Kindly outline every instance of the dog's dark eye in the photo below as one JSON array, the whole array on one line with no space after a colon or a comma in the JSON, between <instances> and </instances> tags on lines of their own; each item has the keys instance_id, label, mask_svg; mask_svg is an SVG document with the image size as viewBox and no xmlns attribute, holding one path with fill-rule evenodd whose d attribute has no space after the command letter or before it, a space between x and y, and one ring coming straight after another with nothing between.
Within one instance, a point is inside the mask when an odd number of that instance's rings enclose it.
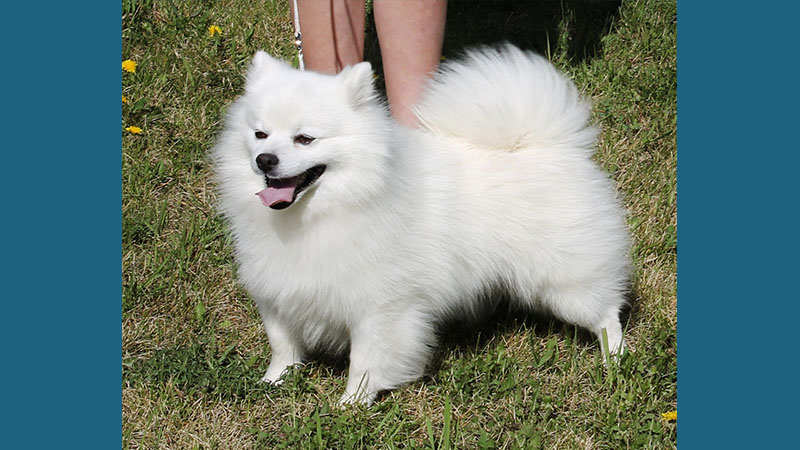
<instances>
[{"instance_id":1,"label":"dog's dark eye","mask_svg":"<svg viewBox=\"0 0 800 450\"><path fill-rule=\"evenodd\" d=\"M298 135L294 137L294 141L296 144L307 145L314 141L316 139L307 135Z\"/></svg>"},{"instance_id":2,"label":"dog's dark eye","mask_svg":"<svg viewBox=\"0 0 800 450\"><path fill-rule=\"evenodd\" d=\"M258 139L265 139L269 136L266 132L260 131L256 131L255 133L255 137Z\"/></svg>"}]
</instances>

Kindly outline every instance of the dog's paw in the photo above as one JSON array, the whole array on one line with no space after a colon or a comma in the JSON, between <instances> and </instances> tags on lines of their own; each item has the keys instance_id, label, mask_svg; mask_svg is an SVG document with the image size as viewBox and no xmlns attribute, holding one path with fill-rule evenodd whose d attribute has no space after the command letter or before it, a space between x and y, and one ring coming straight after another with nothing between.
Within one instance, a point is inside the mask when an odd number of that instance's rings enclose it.
<instances>
[{"instance_id":1,"label":"dog's paw","mask_svg":"<svg viewBox=\"0 0 800 450\"><path fill-rule=\"evenodd\" d=\"M284 383L283 376L287 374L292 367L293 366L279 367L275 367L271 365L267 370L263 377L260 380L260 382L276 386L280 386Z\"/></svg>"},{"instance_id":2,"label":"dog's paw","mask_svg":"<svg viewBox=\"0 0 800 450\"><path fill-rule=\"evenodd\" d=\"M284 376L288 374L292 369L301 367L303 365L301 361L287 366L280 364L270 364L265 374L259 381L262 383L269 384L276 386L281 386L284 382Z\"/></svg>"},{"instance_id":3,"label":"dog's paw","mask_svg":"<svg viewBox=\"0 0 800 450\"><path fill-rule=\"evenodd\" d=\"M259 382L262 383L275 386L283 385L284 381L281 377L282 373L279 373L277 377L272 375L268 371L265 375L260 378Z\"/></svg>"},{"instance_id":4,"label":"dog's paw","mask_svg":"<svg viewBox=\"0 0 800 450\"><path fill-rule=\"evenodd\" d=\"M375 401L377 397L377 394L370 394L361 391L354 393L344 393L336 403L337 406L341 408L356 407L360 406L367 407L371 406Z\"/></svg>"},{"instance_id":5,"label":"dog's paw","mask_svg":"<svg viewBox=\"0 0 800 450\"><path fill-rule=\"evenodd\" d=\"M603 364L607 369L611 366L618 366L627 355L631 352L631 349L624 340L619 343L618 347L615 347L613 351L609 352L601 347L601 355Z\"/></svg>"}]
</instances>

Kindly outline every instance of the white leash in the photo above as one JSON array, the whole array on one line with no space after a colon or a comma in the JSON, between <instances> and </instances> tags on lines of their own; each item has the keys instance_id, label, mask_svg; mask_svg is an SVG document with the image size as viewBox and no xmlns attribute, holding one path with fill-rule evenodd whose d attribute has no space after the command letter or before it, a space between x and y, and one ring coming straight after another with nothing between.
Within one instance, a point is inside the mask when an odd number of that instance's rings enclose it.
<instances>
[{"instance_id":1,"label":"white leash","mask_svg":"<svg viewBox=\"0 0 800 450\"><path fill-rule=\"evenodd\" d=\"M298 55L299 69L304 71L304 63L302 45L302 36L301 32L299 14L297 4L297 0L293 0L294 17L295 35L295 45L298 51Z\"/></svg>"}]
</instances>

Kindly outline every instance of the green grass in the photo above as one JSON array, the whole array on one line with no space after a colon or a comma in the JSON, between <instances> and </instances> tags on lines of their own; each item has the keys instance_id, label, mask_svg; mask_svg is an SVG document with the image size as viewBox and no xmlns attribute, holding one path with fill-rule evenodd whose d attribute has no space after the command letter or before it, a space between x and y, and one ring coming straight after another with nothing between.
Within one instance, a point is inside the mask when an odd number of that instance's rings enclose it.
<instances>
[{"instance_id":1,"label":"green grass","mask_svg":"<svg viewBox=\"0 0 800 450\"><path fill-rule=\"evenodd\" d=\"M500 311L488 322L464 330L448 329L427 378L385 395L375 406L341 411L330 406L343 391L346 365L340 361L314 361L294 371L280 388L257 384L268 363L269 348L257 314L246 292L236 284L229 234L214 208L215 200L207 158L226 105L241 91L244 71L257 48L293 61L292 28L287 2L123 1L122 58L138 62L136 73L123 73L122 93L130 102L122 105L123 242L122 329L123 448L615 448L675 448L678 425L663 420L660 414L677 408L676 192L676 1L595 2L450 1L444 55L451 59L467 46L508 40L544 54L574 79L582 91L593 99L595 117L603 130L595 159L612 174L629 209L636 267L626 334L633 351L618 365L604 368L596 341L586 331L545 318ZM368 24L366 55L380 72L379 52L372 24ZM138 136L123 131L130 124L144 129ZM211 38L208 26L219 25L223 35Z\"/></svg>"}]
</instances>

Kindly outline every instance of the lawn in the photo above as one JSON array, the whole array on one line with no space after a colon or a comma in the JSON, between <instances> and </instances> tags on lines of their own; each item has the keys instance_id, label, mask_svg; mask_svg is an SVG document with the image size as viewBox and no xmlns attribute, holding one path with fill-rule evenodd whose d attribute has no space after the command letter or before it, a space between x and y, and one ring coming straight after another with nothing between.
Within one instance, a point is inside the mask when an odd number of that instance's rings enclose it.
<instances>
[{"instance_id":1,"label":"lawn","mask_svg":"<svg viewBox=\"0 0 800 450\"><path fill-rule=\"evenodd\" d=\"M594 117L603 129L595 158L615 179L630 214L635 270L625 325L631 352L619 365L603 366L598 345L588 332L545 317L521 315L501 308L490 320L461 329L444 328L440 350L426 378L385 395L374 407L339 410L332 406L344 388L347 362L322 358L294 371L280 388L258 384L271 354L257 313L247 293L237 285L229 235L217 209L207 156L227 104L242 90L244 69L258 48L295 62L289 2L171 1L123 0L121 60L135 61L135 72L123 70L122 101L122 444L123 448L557 448L570 449L675 448L678 423L661 415L677 409L677 255L676 114L677 106L676 1L450 1L444 57L456 59L464 47L508 41L546 55L575 81L582 92L593 100ZM366 57L380 73L379 51L372 23L367 24Z\"/></svg>"}]
</instances>

